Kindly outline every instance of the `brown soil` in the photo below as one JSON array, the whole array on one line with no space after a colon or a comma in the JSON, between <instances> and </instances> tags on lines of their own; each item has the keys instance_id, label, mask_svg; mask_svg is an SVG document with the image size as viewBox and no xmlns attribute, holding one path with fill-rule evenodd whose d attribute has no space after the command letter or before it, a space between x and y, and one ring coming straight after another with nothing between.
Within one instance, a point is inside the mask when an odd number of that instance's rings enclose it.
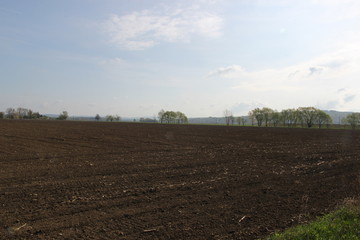
<instances>
[{"instance_id":1,"label":"brown soil","mask_svg":"<svg viewBox=\"0 0 360 240\"><path fill-rule=\"evenodd\" d=\"M269 128L119 123L55 121L0 121L0 239L247 239L256 239L305 221L332 210L345 199L358 196L360 192L360 131L337 130Z\"/></svg>"}]
</instances>

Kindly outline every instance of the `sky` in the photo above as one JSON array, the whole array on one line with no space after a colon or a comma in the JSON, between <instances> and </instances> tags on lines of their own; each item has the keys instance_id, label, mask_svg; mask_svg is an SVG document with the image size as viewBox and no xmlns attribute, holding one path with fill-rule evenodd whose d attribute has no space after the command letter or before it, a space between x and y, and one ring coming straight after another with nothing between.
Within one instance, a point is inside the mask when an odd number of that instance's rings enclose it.
<instances>
[{"instance_id":1,"label":"sky","mask_svg":"<svg viewBox=\"0 0 360 240\"><path fill-rule=\"evenodd\" d=\"M68 111L70 116L88 116L117 114L123 117L154 117L161 109L184 112L188 117L221 117L226 109L231 110L234 115L246 115L248 111L257 107L268 107L278 110L309 106L313 106L325 110L360 111L360 1L353 0L148 0L0 0L0 112L9 107L25 107L44 114L58 114L63 111Z\"/></svg>"}]
</instances>

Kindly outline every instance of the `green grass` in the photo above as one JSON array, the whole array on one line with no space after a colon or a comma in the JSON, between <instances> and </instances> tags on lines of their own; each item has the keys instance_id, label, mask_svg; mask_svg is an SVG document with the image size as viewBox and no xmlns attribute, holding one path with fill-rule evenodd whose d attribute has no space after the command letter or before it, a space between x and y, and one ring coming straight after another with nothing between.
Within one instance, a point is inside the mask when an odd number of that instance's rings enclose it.
<instances>
[{"instance_id":1,"label":"green grass","mask_svg":"<svg viewBox=\"0 0 360 240\"><path fill-rule=\"evenodd\" d=\"M344 207L334 212L317 219L313 222L295 227L289 229L282 233L275 233L264 240L360 240L360 205L356 206L352 206Z\"/></svg>"}]
</instances>

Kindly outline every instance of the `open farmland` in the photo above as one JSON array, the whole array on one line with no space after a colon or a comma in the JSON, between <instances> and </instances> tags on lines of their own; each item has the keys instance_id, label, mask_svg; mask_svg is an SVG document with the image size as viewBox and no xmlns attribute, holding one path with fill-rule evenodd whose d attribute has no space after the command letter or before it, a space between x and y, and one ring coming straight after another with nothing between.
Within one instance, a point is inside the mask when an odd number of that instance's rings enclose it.
<instances>
[{"instance_id":1,"label":"open farmland","mask_svg":"<svg viewBox=\"0 0 360 240\"><path fill-rule=\"evenodd\" d=\"M286 228L332 210L345 199L357 196L360 192L360 131L329 130L180 125L55 121L0 121L0 239L199 239L254 239L265 236L274 231Z\"/></svg>"}]
</instances>

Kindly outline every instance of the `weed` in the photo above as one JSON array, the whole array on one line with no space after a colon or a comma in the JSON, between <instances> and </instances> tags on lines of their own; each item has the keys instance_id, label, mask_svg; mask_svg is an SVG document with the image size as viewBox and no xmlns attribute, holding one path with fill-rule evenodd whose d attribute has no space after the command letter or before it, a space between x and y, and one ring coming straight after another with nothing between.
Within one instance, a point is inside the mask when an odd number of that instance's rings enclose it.
<instances>
[{"instance_id":1,"label":"weed","mask_svg":"<svg viewBox=\"0 0 360 240\"><path fill-rule=\"evenodd\" d=\"M287 230L283 233L274 233L265 240L360 240L360 206L349 205L338 210L334 212L324 216L308 224L298 226Z\"/></svg>"}]
</instances>

